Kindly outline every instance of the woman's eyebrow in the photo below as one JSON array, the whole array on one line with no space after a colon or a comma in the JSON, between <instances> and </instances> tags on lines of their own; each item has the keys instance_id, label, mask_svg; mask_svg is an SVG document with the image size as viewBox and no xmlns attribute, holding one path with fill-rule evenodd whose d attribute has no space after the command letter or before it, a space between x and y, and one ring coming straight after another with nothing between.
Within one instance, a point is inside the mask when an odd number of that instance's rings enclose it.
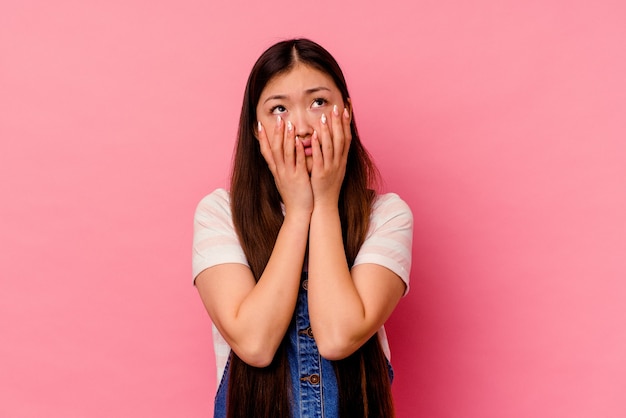
<instances>
[{"instance_id":1,"label":"woman's eyebrow","mask_svg":"<svg viewBox=\"0 0 626 418\"><path fill-rule=\"evenodd\" d=\"M272 95L265 99L264 103L265 103L271 100L284 100L288 98L288 96L286 95Z\"/></svg>"},{"instance_id":2,"label":"woman's eyebrow","mask_svg":"<svg viewBox=\"0 0 626 418\"><path fill-rule=\"evenodd\" d=\"M305 94L308 95L321 91L331 91L331 89L327 87L323 86L318 86L320 87L316 87L310 88L305 90ZM264 100L264 104L265 103L271 100L284 100L288 99L289 95L280 94L276 94L278 95L273 95L268 97Z\"/></svg>"},{"instance_id":3,"label":"woman's eyebrow","mask_svg":"<svg viewBox=\"0 0 626 418\"><path fill-rule=\"evenodd\" d=\"M323 90L327 91L331 91L330 88L323 86L318 86L320 87L316 87L305 90L306 95L307 94L310 94L318 92Z\"/></svg>"}]
</instances>

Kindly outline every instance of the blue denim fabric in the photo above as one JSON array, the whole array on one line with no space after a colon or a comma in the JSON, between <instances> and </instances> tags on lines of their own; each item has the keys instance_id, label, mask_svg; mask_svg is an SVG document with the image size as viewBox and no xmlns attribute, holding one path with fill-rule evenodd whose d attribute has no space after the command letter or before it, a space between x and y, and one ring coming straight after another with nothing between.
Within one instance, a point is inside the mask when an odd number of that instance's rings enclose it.
<instances>
[{"instance_id":1,"label":"blue denim fabric","mask_svg":"<svg viewBox=\"0 0 626 418\"><path fill-rule=\"evenodd\" d=\"M321 357L311 331L308 308L307 273L303 272L294 318L288 332L289 339L288 352L289 365L293 384L292 389L293 398L292 413L293 418L338 418L338 400L337 383L333 366L331 362Z\"/></svg>"},{"instance_id":2,"label":"blue denim fabric","mask_svg":"<svg viewBox=\"0 0 626 418\"><path fill-rule=\"evenodd\" d=\"M226 407L228 398L227 393L229 377L230 361L230 355L225 367L224 372L219 385L217 391L214 403L214 418L226 418Z\"/></svg>"},{"instance_id":3,"label":"blue denim fabric","mask_svg":"<svg viewBox=\"0 0 626 418\"><path fill-rule=\"evenodd\" d=\"M291 407L293 418L339 418L338 405L338 391L336 377L332 363L320 356L311 331L308 308L307 273L303 271L294 317L287 332L289 344L287 350L292 383L292 389L293 401ZM230 360L226 365L215 399L214 418L226 418L226 410ZM393 380L393 372L389 364L389 375Z\"/></svg>"}]
</instances>

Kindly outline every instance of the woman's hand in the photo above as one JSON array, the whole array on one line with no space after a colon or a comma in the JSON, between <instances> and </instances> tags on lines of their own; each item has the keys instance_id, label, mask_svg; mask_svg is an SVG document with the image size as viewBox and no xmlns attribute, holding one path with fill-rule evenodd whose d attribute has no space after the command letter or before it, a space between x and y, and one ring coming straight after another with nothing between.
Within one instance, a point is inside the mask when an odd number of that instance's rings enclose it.
<instances>
[{"instance_id":1,"label":"woman's hand","mask_svg":"<svg viewBox=\"0 0 626 418\"><path fill-rule=\"evenodd\" d=\"M300 139L296 139L294 126L289 122L285 123L279 115L269 139L266 130L260 122L258 122L258 136L261 152L268 165L284 204L286 213L301 211L310 215L313 209L313 196L310 177L307 170L305 153L304 148Z\"/></svg>"},{"instance_id":2,"label":"woman's hand","mask_svg":"<svg viewBox=\"0 0 626 418\"><path fill-rule=\"evenodd\" d=\"M321 118L319 131L314 131L312 142L312 150L313 162L311 174L311 181L315 206L320 205L337 208L341 188L345 174L348 153L351 141L350 115L346 107L340 114L336 104L328 118L324 113Z\"/></svg>"}]
</instances>

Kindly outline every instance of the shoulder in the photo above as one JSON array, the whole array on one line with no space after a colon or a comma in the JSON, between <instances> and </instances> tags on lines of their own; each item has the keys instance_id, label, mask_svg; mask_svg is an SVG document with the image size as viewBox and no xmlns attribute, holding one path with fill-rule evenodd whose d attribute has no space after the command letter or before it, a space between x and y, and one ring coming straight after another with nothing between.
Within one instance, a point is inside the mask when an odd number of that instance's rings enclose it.
<instances>
[{"instance_id":1,"label":"shoulder","mask_svg":"<svg viewBox=\"0 0 626 418\"><path fill-rule=\"evenodd\" d=\"M240 245L233 223L230 205L230 195L225 189L218 189L201 199L197 207L194 217L193 240L193 274L194 278L203 270L212 266L225 263L234 263L247 264L246 258Z\"/></svg>"},{"instance_id":2,"label":"shoulder","mask_svg":"<svg viewBox=\"0 0 626 418\"><path fill-rule=\"evenodd\" d=\"M213 218L231 219L230 196L229 192L222 188L218 188L201 199L196 208L195 215L196 222L208 218L215 219Z\"/></svg>"},{"instance_id":3,"label":"shoulder","mask_svg":"<svg viewBox=\"0 0 626 418\"><path fill-rule=\"evenodd\" d=\"M199 210L203 211L220 210L226 210L230 211L230 193L226 190L222 188L218 188L201 199L197 207L197 211Z\"/></svg>"},{"instance_id":4,"label":"shoulder","mask_svg":"<svg viewBox=\"0 0 626 418\"><path fill-rule=\"evenodd\" d=\"M354 265L369 263L377 264L387 268L399 276L406 284L405 295L408 291L411 262L413 226L413 217L410 206L395 193L378 194L373 203L368 232L355 261Z\"/></svg>"},{"instance_id":5,"label":"shoulder","mask_svg":"<svg viewBox=\"0 0 626 418\"><path fill-rule=\"evenodd\" d=\"M220 188L215 190L206 196L198 203L194 216L194 232L197 239L204 238L211 236L234 235L234 227L230 204L230 195L228 191Z\"/></svg>"},{"instance_id":6,"label":"shoulder","mask_svg":"<svg viewBox=\"0 0 626 418\"><path fill-rule=\"evenodd\" d=\"M409 206L400 196L395 193L387 193L383 194L380 194L375 197L372 207L371 221L374 223L384 223L394 218L400 218L409 223L412 224L413 220L412 212Z\"/></svg>"}]
</instances>

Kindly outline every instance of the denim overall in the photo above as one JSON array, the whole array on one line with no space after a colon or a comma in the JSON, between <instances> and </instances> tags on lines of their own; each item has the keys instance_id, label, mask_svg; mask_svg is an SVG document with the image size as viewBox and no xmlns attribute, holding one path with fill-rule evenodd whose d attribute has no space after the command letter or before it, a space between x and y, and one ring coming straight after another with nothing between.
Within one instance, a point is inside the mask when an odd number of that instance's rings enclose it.
<instances>
[{"instance_id":1,"label":"denim overall","mask_svg":"<svg viewBox=\"0 0 626 418\"><path fill-rule=\"evenodd\" d=\"M289 340L287 351L292 383L292 389L293 401L291 406L292 418L339 418L338 407L338 391L336 378L332 362L321 357L311 331L308 308L308 273L303 271L294 316L287 333ZM226 418L226 409L230 359L226 365L215 399L214 418ZM394 376L390 367L389 367L390 377Z\"/></svg>"}]
</instances>

